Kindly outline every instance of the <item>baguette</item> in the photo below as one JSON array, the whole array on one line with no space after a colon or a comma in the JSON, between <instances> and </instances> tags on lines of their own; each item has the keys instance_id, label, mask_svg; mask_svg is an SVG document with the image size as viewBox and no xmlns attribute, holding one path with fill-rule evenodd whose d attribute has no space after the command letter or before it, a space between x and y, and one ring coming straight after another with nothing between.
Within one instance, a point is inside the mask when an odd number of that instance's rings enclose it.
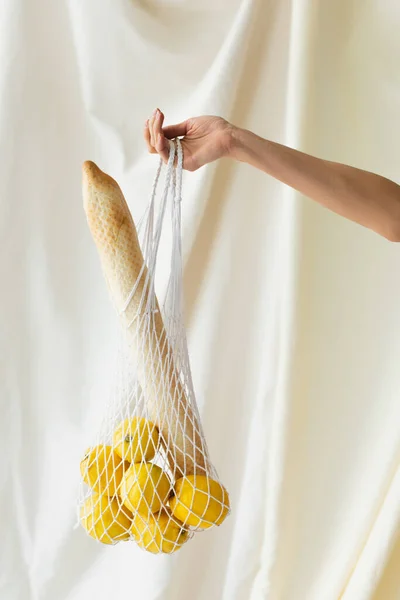
<instances>
[{"instance_id":1,"label":"baguette","mask_svg":"<svg viewBox=\"0 0 400 600\"><path fill-rule=\"evenodd\" d=\"M89 227L100 257L103 272L115 306L120 316L121 324L127 331L129 347L133 349L132 359L136 364L139 382L144 393L146 406L150 419L158 426L170 468L175 478L196 474L207 475L208 456L196 413L189 401L174 365L173 353L168 341L161 313L156 299L156 310L146 314L146 306L149 294L148 272L139 243L136 228L122 191L116 181L102 171L91 161L83 163L83 189L84 207ZM136 290L126 308L126 301L134 288Z\"/></svg>"}]
</instances>

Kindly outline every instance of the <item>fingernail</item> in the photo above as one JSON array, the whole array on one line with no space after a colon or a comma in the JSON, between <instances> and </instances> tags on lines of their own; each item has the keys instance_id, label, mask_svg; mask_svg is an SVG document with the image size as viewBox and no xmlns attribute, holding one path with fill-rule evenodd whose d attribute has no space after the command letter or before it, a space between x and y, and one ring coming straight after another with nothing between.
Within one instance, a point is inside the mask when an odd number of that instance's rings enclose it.
<instances>
[{"instance_id":1,"label":"fingernail","mask_svg":"<svg viewBox=\"0 0 400 600\"><path fill-rule=\"evenodd\" d=\"M156 109L153 111L153 115L151 116L156 116L158 109Z\"/></svg>"}]
</instances>

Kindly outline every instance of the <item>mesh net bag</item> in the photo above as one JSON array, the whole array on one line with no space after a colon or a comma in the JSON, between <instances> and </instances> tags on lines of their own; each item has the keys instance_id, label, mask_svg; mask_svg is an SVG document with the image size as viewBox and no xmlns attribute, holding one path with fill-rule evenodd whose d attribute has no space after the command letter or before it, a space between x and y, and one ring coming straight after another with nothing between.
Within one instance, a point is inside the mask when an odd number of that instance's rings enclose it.
<instances>
[{"instance_id":1,"label":"mesh net bag","mask_svg":"<svg viewBox=\"0 0 400 600\"><path fill-rule=\"evenodd\" d=\"M117 183L91 162L84 163L83 185L84 205L89 227L96 245L111 298L120 320L121 338L114 387L98 434L84 454L80 465L81 479L78 510L80 523L90 536L101 543L112 544L128 540L135 541L141 548L154 553L173 553L197 532L221 524L229 513L229 496L211 463L197 408L191 375L182 311L181 202L182 174L182 149L179 140L171 142L163 192L157 200L157 188L163 168L161 160L156 176L149 205L137 231L124 197ZM160 238L169 213L171 218L172 230L171 268L164 303L160 305L155 294L155 277Z\"/></svg>"}]
</instances>

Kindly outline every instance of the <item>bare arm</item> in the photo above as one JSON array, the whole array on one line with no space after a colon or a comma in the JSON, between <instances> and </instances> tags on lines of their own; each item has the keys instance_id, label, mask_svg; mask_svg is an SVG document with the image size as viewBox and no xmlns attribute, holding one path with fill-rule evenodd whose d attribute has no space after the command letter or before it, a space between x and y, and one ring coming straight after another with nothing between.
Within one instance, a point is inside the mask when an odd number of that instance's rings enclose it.
<instances>
[{"instance_id":1,"label":"bare arm","mask_svg":"<svg viewBox=\"0 0 400 600\"><path fill-rule=\"evenodd\" d=\"M349 166L320 159L262 138L249 131L237 128L218 117L201 117L189 120L183 123L163 128L163 114L157 111L146 125L145 136L150 152L157 152L166 159L168 155L168 139L182 135L186 169L195 170L207 163L223 157L232 158L249 164L263 171L334 212L374 231L392 241L400 241L400 186L381 176Z\"/></svg>"},{"instance_id":2,"label":"bare arm","mask_svg":"<svg viewBox=\"0 0 400 600\"><path fill-rule=\"evenodd\" d=\"M234 141L230 154L238 160L248 163L257 168L262 170L308 197L336 213L371 229L393 241L400 241L400 186L385 178L375 174L345 165L320 159L276 143L261 138L251 132L238 129L233 131Z\"/></svg>"}]
</instances>

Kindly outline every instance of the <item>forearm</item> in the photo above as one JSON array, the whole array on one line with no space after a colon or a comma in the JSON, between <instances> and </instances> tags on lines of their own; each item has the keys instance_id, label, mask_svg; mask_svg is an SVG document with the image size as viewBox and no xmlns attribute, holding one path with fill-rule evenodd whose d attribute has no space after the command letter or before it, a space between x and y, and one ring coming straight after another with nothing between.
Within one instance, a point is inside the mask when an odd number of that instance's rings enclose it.
<instances>
[{"instance_id":1,"label":"forearm","mask_svg":"<svg viewBox=\"0 0 400 600\"><path fill-rule=\"evenodd\" d=\"M391 240L400 242L400 186L381 176L348 166L316 158L285 146L266 140L246 130L234 129L230 155L235 159L248 163L272 176L334 212L373 230Z\"/></svg>"}]
</instances>

